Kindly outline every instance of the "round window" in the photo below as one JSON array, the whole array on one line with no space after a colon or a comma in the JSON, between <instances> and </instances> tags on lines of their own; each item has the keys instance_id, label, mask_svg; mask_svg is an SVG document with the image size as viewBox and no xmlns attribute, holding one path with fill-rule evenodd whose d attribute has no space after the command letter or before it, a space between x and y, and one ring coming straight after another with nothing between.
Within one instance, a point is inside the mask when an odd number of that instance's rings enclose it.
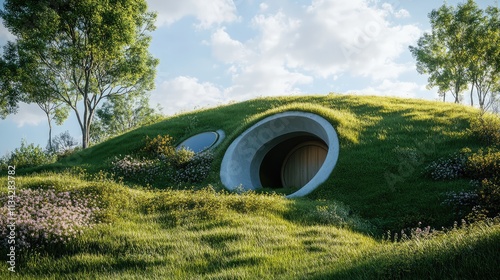
<instances>
[{"instance_id":1,"label":"round window","mask_svg":"<svg viewBox=\"0 0 500 280\"><path fill-rule=\"evenodd\" d=\"M196 153L199 153L213 147L221 141L223 137L222 131L215 132L204 132L193 136L187 139L177 146L177 149L185 148L190 150Z\"/></svg>"}]
</instances>

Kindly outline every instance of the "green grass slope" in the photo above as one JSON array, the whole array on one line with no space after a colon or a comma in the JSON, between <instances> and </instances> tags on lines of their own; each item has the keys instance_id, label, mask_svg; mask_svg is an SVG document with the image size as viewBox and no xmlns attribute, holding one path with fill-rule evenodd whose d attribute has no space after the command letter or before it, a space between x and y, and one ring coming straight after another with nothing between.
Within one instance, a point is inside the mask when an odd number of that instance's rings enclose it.
<instances>
[{"instance_id":1,"label":"green grass slope","mask_svg":"<svg viewBox=\"0 0 500 280\"><path fill-rule=\"evenodd\" d=\"M217 189L223 189L219 176L220 163L227 147L243 131L262 118L280 112L294 110L311 112L321 115L332 123L340 137L340 156L330 179L308 197L312 199L340 200L350 206L354 211L383 229L395 229L416 225L420 222L434 226L450 225L456 218L451 215L451 211L441 204L445 191L470 189L468 182L438 182L427 179L422 174L425 166L433 160L453 153L467 146L475 151L481 145L467 133L471 119L477 117L478 111L461 105L410 99L338 95L331 94L327 96L306 96L279 98L264 98L180 115L152 125L140 128L80 152L58 163L54 168L65 168L72 165L85 167L89 171L110 170L110 161L114 156L129 154L141 148L144 138L167 134L175 138L177 143L199 132L221 129L227 134L226 140L215 150L215 159L210 177L196 187L203 187L210 184ZM172 186L159 184L157 188L167 188Z\"/></svg>"},{"instance_id":2,"label":"green grass slope","mask_svg":"<svg viewBox=\"0 0 500 280\"><path fill-rule=\"evenodd\" d=\"M265 98L182 114L132 131L70 156L52 165L26 171L16 181L19 189L52 187L58 191L77 190L93 193L103 206L103 221L64 245L19 252L17 274L8 273L6 261L0 264L0 279L362 279L494 279L499 273L500 225L482 223L464 227L457 227L434 235L395 243L383 239L382 233L417 226L419 222L437 228L450 227L457 218L450 207L443 204L446 192L470 189L467 180L435 181L425 177L422 172L430 162L466 147L476 150L482 145L466 131L479 112L466 106L410 99L338 95L331 94L326 96L309 96ZM238 194L225 192L219 178L219 169L225 150L239 134L259 120L273 114L289 110L313 112L330 121L339 135L341 149L337 165L328 180L307 197L298 199L287 199L271 190ZM207 180L192 186L174 186L158 183L152 187L136 186L129 182L114 182L98 171L110 171L112 157L133 153L142 147L144 138L167 134L174 137L178 144L195 133L223 129L228 137L214 150L215 158ZM87 175L64 170L75 166L86 168ZM0 183L5 186L8 178L0 177ZM0 260L8 253L2 248ZM0 194L7 193L4 187Z\"/></svg>"},{"instance_id":3,"label":"green grass slope","mask_svg":"<svg viewBox=\"0 0 500 280\"><path fill-rule=\"evenodd\" d=\"M375 238L365 232L371 226L362 219L351 214L343 204L332 201L291 200L278 195L250 193L242 195L218 192L211 188L196 190L135 190L114 182L96 178L90 179L68 173L45 173L18 177L18 185L24 188L46 188L50 186L58 191L78 190L91 192L106 206L104 222L96 225L65 244L53 245L36 249L17 251L16 273L7 272L7 263L2 261L0 268L0 279L377 279L494 279L498 272L500 241L500 225L479 224L463 228L457 228L430 238L424 237L403 242L394 243ZM3 248L0 252L2 258L8 254Z\"/></svg>"}]
</instances>

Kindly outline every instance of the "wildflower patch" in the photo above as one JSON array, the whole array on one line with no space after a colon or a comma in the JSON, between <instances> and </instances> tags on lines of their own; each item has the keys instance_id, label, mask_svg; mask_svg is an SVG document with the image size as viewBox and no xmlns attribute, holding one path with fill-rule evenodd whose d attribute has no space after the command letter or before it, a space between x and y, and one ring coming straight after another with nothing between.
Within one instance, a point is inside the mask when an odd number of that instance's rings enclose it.
<instances>
[{"instance_id":1,"label":"wildflower patch","mask_svg":"<svg viewBox=\"0 0 500 280\"><path fill-rule=\"evenodd\" d=\"M45 190L43 189L25 189L17 191L14 201L16 208L16 232L15 247L21 249L35 248L51 245L64 244L83 233L84 230L91 227L98 222L96 217L101 209L98 199L82 192L75 191L57 192L52 189ZM8 196L1 196L0 201L1 205L5 205L0 210L0 238L2 241L1 246L10 248L8 237L10 233L8 226L10 222L8 218L8 214L10 210L7 206Z\"/></svg>"}]
</instances>

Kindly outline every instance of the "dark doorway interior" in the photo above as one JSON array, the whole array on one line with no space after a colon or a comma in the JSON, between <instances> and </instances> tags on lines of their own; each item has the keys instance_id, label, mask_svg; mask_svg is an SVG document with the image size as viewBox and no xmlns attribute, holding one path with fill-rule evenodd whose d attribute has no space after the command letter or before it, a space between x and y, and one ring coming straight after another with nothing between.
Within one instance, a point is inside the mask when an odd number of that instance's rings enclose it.
<instances>
[{"instance_id":1,"label":"dark doorway interior","mask_svg":"<svg viewBox=\"0 0 500 280\"><path fill-rule=\"evenodd\" d=\"M282 175L283 165L290 153L296 147L308 142L319 142L326 147L326 144L319 138L309 134L292 137L283 141L274 146L264 157L260 166L259 173L262 188L283 188ZM303 186L295 186L299 188Z\"/></svg>"}]
</instances>

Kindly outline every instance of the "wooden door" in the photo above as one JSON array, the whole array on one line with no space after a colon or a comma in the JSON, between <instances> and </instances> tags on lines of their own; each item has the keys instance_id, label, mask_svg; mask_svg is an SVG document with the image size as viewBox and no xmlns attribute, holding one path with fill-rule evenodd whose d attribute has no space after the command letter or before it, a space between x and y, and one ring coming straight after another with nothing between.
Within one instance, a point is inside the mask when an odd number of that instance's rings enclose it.
<instances>
[{"instance_id":1,"label":"wooden door","mask_svg":"<svg viewBox=\"0 0 500 280\"><path fill-rule=\"evenodd\" d=\"M300 188L307 184L316 174L324 163L328 150L328 148L322 143L318 141L311 141L309 142L301 143L291 150L285 159L281 171L283 187Z\"/></svg>"}]
</instances>

